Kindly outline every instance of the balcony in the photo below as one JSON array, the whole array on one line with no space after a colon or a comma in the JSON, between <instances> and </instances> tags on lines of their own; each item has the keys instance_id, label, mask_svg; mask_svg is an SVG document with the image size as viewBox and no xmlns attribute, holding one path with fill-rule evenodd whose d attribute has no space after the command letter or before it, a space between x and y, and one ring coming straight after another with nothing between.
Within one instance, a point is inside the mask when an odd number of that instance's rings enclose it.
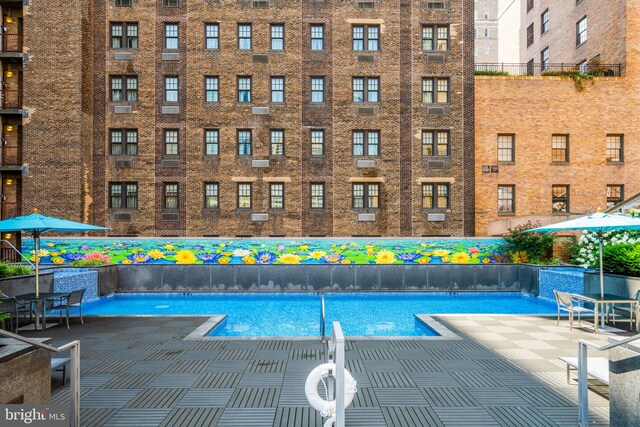
<instances>
[{"instance_id":1,"label":"balcony","mask_svg":"<svg viewBox=\"0 0 640 427\"><path fill-rule=\"evenodd\" d=\"M1 219L5 219L15 217L19 215L19 207L18 203L14 202L0 202L0 211Z\"/></svg>"},{"instance_id":2,"label":"balcony","mask_svg":"<svg viewBox=\"0 0 640 427\"><path fill-rule=\"evenodd\" d=\"M20 90L13 90L5 89L0 91L0 113L11 114L22 114L22 94Z\"/></svg>"},{"instance_id":3,"label":"balcony","mask_svg":"<svg viewBox=\"0 0 640 427\"><path fill-rule=\"evenodd\" d=\"M0 58L3 59L12 58L22 60L24 57L22 43L22 39L21 35L17 34L9 33L3 33L5 34L0 34L1 44Z\"/></svg>"},{"instance_id":4,"label":"balcony","mask_svg":"<svg viewBox=\"0 0 640 427\"><path fill-rule=\"evenodd\" d=\"M475 75L480 76L560 76L583 75L598 77L620 77L622 73L622 68L621 64L614 64L586 63L580 64L558 63L546 63L493 63L475 64Z\"/></svg>"},{"instance_id":5,"label":"balcony","mask_svg":"<svg viewBox=\"0 0 640 427\"><path fill-rule=\"evenodd\" d=\"M5 145L0 148L1 153L0 158L1 162L0 167L0 171L22 171L22 158L21 147L17 146L11 146Z\"/></svg>"}]
</instances>

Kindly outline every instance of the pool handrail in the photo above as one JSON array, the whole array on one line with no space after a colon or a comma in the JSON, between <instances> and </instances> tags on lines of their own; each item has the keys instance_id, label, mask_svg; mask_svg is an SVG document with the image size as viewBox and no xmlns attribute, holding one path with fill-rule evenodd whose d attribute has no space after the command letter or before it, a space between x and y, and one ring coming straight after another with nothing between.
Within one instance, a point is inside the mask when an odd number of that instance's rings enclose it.
<instances>
[{"instance_id":1,"label":"pool handrail","mask_svg":"<svg viewBox=\"0 0 640 427\"><path fill-rule=\"evenodd\" d=\"M321 342L325 343L326 327L325 306L325 304L324 293L320 293L321 299Z\"/></svg>"}]
</instances>

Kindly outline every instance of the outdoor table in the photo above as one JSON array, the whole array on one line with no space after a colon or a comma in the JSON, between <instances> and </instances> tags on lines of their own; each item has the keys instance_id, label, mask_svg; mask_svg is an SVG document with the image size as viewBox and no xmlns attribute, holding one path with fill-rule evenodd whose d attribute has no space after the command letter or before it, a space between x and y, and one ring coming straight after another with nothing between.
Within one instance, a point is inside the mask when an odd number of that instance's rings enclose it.
<instances>
[{"instance_id":1,"label":"outdoor table","mask_svg":"<svg viewBox=\"0 0 640 427\"><path fill-rule=\"evenodd\" d=\"M43 319L41 331L46 329L46 311L45 302L60 299L64 299L69 297L69 293L41 292L38 297L33 293L23 294L15 296L16 300L24 303L35 304L35 315L36 319L35 330L37 330L39 325L39 308L41 301L43 306Z\"/></svg>"},{"instance_id":2,"label":"outdoor table","mask_svg":"<svg viewBox=\"0 0 640 427\"><path fill-rule=\"evenodd\" d=\"M586 293L584 294L570 294L573 296L581 300L589 302L594 304L595 313L594 318L594 329L595 333L598 333L599 310L604 311L606 304L629 304L631 310L635 310L636 320L635 328L638 330L640 323L638 316L640 308L640 302L636 299L630 297L606 293L602 295L599 293Z\"/></svg>"}]
</instances>

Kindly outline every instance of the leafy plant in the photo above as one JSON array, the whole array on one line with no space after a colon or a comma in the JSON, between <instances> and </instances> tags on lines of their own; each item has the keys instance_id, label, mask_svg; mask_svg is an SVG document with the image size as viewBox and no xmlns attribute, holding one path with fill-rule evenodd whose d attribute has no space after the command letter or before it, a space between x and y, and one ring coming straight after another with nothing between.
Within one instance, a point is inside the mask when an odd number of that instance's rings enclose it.
<instances>
[{"instance_id":1,"label":"leafy plant","mask_svg":"<svg viewBox=\"0 0 640 427\"><path fill-rule=\"evenodd\" d=\"M526 232L542 225L539 221L535 222L528 221L527 223L518 225L508 229L509 233L502 237L512 246L511 253L512 261L516 253L525 252L527 256L527 260L532 259L538 260L547 263L551 260L552 254L553 244L556 238L556 233Z\"/></svg>"},{"instance_id":2,"label":"leafy plant","mask_svg":"<svg viewBox=\"0 0 640 427\"><path fill-rule=\"evenodd\" d=\"M99 259L95 259L87 260L81 259L83 260L77 260L70 263L69 265L73 266L82 267L91 267L105 265L108 263L106 261Z\"/></svg>"},{"instance_id":3,"label":"leafy plant","mask_svg":"<svg viewBox=\"0 0 640 427\"><path fill-rule=\"evenodd\" d=\"M599 239L597 234L593 232L587 232L581 236L577 243L574 247L569 247L572 263L580 265L586 268L599 268ZM603 243L604 247L622 244L631 244L640 243L640 231L630 231L616 230L603 233Z\"/></svg>"},{"instance_id":4,"label":"leafy plant","mask_svg":"<svg viewBox=\"0 0 640 427\"><path fill-rule=\"evenodd\" d=\"M529 257L526 251L520 251L516 252L512 252L510 256L511 256L511 260L513 263L520 264L529 262Z\"/></svg>"},{"instance_id":5,"label":"leafy plant","mask_svg":"<svg viewBox=\"0 0 640 427\"><path fill-rule=\"evenodd\" d=\"M595 84L594 77L602 74L590 71L584 74L576 69L566 69L568 70L556 71L551 70L547 71L544 71L540 74L543 76L553 76L568 77L573 79L575 83L577 91L581 91L584 90L585 86L584 80L591 80L593 85Z\"/></svg>"},{"instance_id":6,"label":"leafy plant","mask_svg":"<svg viewBox=\"0 0 640 427\"><path fill-rule=\"evenodd\" d=\"M19 265L9 264L5 262L0 262L0 278L18 276L28 275L32 273L32 270L28 267L23 265Z\"/></svg>"},{"instance_id":7,"label":"leafy plant","mask_svg":"<svg viewBox=\"0 0 640 427\"><path fill-rule=\"evenodd\" d=\"M640 243L627 243L625 244L609 245L604 247L603 252L603 270L617 274L640 277Z\"/></svg>"},{"instance_id":8,"label":"leafy plant","mask_svg":"<svg viewBox=\"0 0 640 427\"><path fill-rule=\"evenodd\" d=\"M508 72L504 71L483 70L476 70L474 74L477 76L507 76L511 75Z\"/></svg>"}]
</instances>

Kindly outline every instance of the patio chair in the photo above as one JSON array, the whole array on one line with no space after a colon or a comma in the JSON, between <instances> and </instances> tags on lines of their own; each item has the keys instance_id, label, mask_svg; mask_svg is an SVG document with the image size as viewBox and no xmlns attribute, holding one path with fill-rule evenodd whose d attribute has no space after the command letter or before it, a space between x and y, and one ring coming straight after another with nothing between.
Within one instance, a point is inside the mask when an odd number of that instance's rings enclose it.
<instances>
[{"instance_id":1,"label":"patio chair","mask_svg":"<svg viewBox=\"0 0 640 427\"><path fill-rule=\"evenodd\" d=\"M619 307L613 306L610 312L612 316L612 320L615 327L616 323L616 311L622 312L629 316L630 328L634 323L634 316L635 318L635 329L638 330L639 319L637 317L638 313L638 309L637 305L640 304L640 290L638 290L632 298L638 301L634 304L628 307L624 306Z\"/></svg>"},{"instance_id":2,"label":"patio chair","mask_svg":"<svg viewBox=\"0 0 640 427\"><path fill-rule=\"evenodd\" d=\"M574 314L577 313L579 325L581 324L581 315L584 313L590 313L595 315L595 310L580 305L579 301L575 299L568 293L556 290L554 290L558 308L557 327L559 324L561 311L565 311L569 313L570 331L573 327Z\"/></svg>"},{"instance_id":3,"label":"patio chair","mask_svg":"<svg viewBox=\"0 0 640 427\"><path fill-rule=\"evenodd\" d=\"M13 330L16 334L19 326L19 318L21 314L29 313L31 317L33 313L30 307L25 304L18 303L16 299L17 298L4 296L5 297L0 297L0 312L9 314L9 328ZM14 324L14 318L15 320L15 327ZM3 326L4 328L4 321Z\"/></svg>"},{"instance_id":4,"label":"patio chair","mask_svg":"<svg viewBox=\"0 0 640 427\"><path fill-rule=\"evenodd\" d=\"M66 321L67 327L69 330L69 312L71 308L78 308L80 317L81 323L84 324L81 309L83 296L86 290L87 289L81 289L79 290L72 291L66 299L59 302L47 308L47 310L59 312L59 322L62 323L62 311L64 310L66 313Z\"/></svg>"}]
</instances>

